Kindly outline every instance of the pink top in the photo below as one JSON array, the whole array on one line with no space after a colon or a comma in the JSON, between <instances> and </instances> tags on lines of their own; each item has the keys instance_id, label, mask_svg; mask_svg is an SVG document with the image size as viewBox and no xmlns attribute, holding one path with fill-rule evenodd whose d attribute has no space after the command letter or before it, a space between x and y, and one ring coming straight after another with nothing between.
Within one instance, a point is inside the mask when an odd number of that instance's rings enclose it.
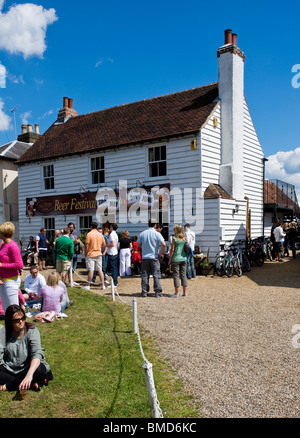
<instances>
[{"instance_id":1,"label":"pink top","mask_svg":"<svg viewBox=\"0 0 300 438\"><path fill-rule=\"evenodd\" d=\"M62 298L64 293L64 289L63 288L59 286L53 287L46 285L39 290L39 297L43 298L42 311L53 311L57 313L61 313L61 307L60 303L61 299Z\"/></svg>"},{"instance_id":2,"label":"pink top","mask_svg":"<svg viewBox=\"0 0 300 438\"><path fill-rule=\"evenodd\" d=\"M21 305L25 305L26 302L21 291L22 290L18 290L19 304ZM2 304L1 295L0 297L0 316L4 315L5 314Z\"/></svg>"},{"instance_id":3,"label":"pink top","mask_svg":"<svg viewBox=\"0 0 300 438\"><path fill-rule=\"evenodd\" d=\"M12 240L8 243L2 243L0 250L0 260L1 264L0 271L0 278L9 278L19 276L19 270L23 268L23 262L20 249L16 242Z\"/></svg>"}]
</instances>

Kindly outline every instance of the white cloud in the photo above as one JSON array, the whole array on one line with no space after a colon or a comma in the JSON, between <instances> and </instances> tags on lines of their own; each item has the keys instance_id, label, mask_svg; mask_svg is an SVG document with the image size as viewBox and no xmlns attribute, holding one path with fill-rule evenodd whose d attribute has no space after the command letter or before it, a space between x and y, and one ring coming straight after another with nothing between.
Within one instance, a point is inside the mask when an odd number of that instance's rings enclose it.
<instances>
[{"instance_id":1,"label":"white cloud","mask_svg":"<svg viewBox=\"0 0 300 438\"><path fill-rule=\"evenodd\" d=\"M286 151L285 152L281 151L275 154L268 157L268 161L266 163L266 179L277 179L286 182L295 186L296 191L298 200L300 200L300 148L295 148L294 150Z\"/></svg>"},{"instance_id":2,"label":"white cloud","mask_svg":"<svg viewBox=\"0 0 300 438\"><path fill-rule=\"evenodd\" d=\"M6 69L0 62L0 88L6 88Z\"/></svg>"},{"instance_id":3,"label":"white cloud","mask_svg":"<svg viewBox=\"0 0 300 438\"><path fill-rule=\"evenodd\" d=\"M32 112L31 110L21 114L20 116L22 123L22 124L26 124L26 126L29 122L29 118L32 116Z\"/></svg>"},{"instance_id":4,"label":"white cloud","mask_svg":"<svg viewBox=\"0 0 300 438\"><path fill-rule=\"evenodd\" d=\"M0 131L5 131L10 129L10 126L11 118L3 111L4 107L4 103L2 99L0 97Z\"/></svg>"},{"instance_id":5,"label":"white cloud","mask_svg":"<svg viewBox=\"0 0 300 438\"><path fill-rule=\"evenodd\" d=\"M44 119L49 116L53 114L54 112L51 108L50 110L44 113L43 116L39 117L39 120Z\"/></svg>"},{"instance_id":6,"label":"white cloud","mask_svg":"<svg viewBox=\"0 0 300 438\"><path fill-rule=\"evenodd\" d=\"M98 60L95 65L96 68L103 64L106 61L112 64L113 62L114 64L114 59L112 58L106 58L104 61L102 58Z\"/></svg>"},{"instance_id":7,"label":"white cloud","mask_svg":"<svg viewBox=\"0 0 300 438\"><path fill-rule=\"evenodd\" d=\"M5 50L13 54L22 54L25 59L34 56L42 57L46 49L46 44L45 42L47 27L58 19L56 15L56 11L52 8L47 10L40 6L30 3L13 5L5 14L1 12L4 2L3 0L0 0L0 49Z\"/></svg>"}]
</instances>

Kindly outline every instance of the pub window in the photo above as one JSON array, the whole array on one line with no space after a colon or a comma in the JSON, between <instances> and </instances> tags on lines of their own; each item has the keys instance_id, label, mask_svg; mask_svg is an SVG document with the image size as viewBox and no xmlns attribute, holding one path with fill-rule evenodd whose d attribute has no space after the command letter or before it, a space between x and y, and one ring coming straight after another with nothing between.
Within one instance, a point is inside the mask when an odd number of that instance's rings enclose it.
<instances>
[{"instance_id":1,"label":"pub window","mask_svg":"<svg viewBox=\"0 0 300 438\"><path fill-rule=\"evenodd\" d=\"M49 218L44 218L44 227L46 230L46 237L49 241L53 239L54 239L55 231L55 218L51 218L53 217Z\"/></svg>"},{"instance_id":2,"label":"pub window","mask_svg":"<svg viewBox=\"0 0 300 438\"><path fill-rule=\"evenodd\" d=\"M167 174L166 148L165 144L164 146L149 147L148 150L148 159L149 173L149 177L155 177L166 176Z\"/></svg>"},{"instance_id":3,"label":"pub window","mask_svg":"<svg viewBox=\"0 0 300 438\"><path fill-rule=\"evenodd\" d=\"M43 166L43 176L44 190L52 190L55 188L54 181L54 165L45 165L47 166Z\"/></svg>"},{"instance_id":4,"label":"pub window","mask_svg":"<svg viewBox=\"0 0 300 438\"><path fill-rule=\"evenodd\" d=\"M104 160L104 156L99 156L91 158L91 183L94 185L100 184L105 182Z\"/></svg>"},{"instance_id":5,"label":"pub window","mask_svg":"<svg viewBox=\"0 0 300 438\"><path fill-rule=\"evenodd\" d=\"M80 234L83 233L89 232L90 230L90 225L92 221L92 216L80 216L79 219L79 230Z\"/></svg>"}]
</instances>

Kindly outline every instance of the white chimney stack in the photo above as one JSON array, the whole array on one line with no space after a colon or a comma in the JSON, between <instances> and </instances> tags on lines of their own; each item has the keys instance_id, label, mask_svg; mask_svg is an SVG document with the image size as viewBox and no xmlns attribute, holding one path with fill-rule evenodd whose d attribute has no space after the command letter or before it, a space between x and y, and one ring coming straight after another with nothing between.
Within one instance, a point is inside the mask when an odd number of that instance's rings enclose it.
<instances>
[{"instance_id":1,"label":"white chimney stack","mask_svg":"<svg viewBox=\"0 0 300 438\"><path fill-rule=\"evenodd\" d=\"M244 94L244 67L245 55L237 46L237 35L232 33L230 29L225 30L225 44L218 49L218 76L219 97L221 101L221 151L220 184L234 199L244 199L243 155L243 116Z\"/></svg>"}]
</instances>

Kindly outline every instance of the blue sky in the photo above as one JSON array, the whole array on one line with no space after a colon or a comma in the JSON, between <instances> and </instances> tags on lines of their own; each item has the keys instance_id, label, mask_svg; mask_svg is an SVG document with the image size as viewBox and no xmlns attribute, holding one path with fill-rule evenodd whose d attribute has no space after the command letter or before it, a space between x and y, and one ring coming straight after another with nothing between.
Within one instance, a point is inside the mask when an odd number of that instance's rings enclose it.
<instances>
[{"instance_id":1,"label":"blue sky","mask_svg":"<svg viewBox=\"0 0 300 438\"><path fill-rule=\"evenodd\" d=\"M247 3L233 0L208 2L192 0L181 1L175 0L129 0L101 1L53 0L28 2L20 1L0 0L0 145L16 139L12 109L19 105L15 112L17 135L21 133L21 123L39 124L41 134L55 121L65 95L74 99L74 108L80 115L113 106L183 90L215 82L218 78L216 50L224 44L224 30L229 28L238 34L238 45L246 54L245 71L245 94L256 130L265 155L270 160L267 164L267 177L281 179L300 187L300 89L291 86L300 84L295 66L300 65L299 2L289 3L285 6L279 1L254 1ZM1 68L6 70L5 83L1 85Z\"/></svg>"}]
</instances>

